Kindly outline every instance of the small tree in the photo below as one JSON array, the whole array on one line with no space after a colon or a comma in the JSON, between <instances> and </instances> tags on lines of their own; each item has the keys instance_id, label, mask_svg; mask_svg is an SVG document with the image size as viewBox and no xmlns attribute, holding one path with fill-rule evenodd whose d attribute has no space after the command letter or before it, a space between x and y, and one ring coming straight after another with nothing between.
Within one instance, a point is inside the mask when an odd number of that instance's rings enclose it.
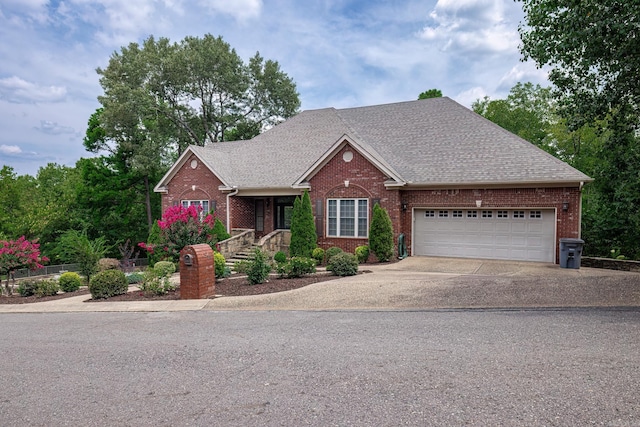
<instances>
[{"instance_id":1,"label":"small tree","mask_svg":"<svg viewBox=\"0 0 640 427\"><path fill-rule=\"evenodd\" d=\"M389 261L393 255L393 230L392 223L387 211L383 208L376 204L373 209L373 215L369 232L369 248L381 262Z\"/></svg>"},{"instance_id":2,"label":"small tree","mask_svg":"<svg viewBox=\"0 0 640 427\"><path fill-rule=\"evenodd\" d=\"M62 260L69 263L78 263L80 266L80 272L85 275L88 282L92 275L98 271L98 261L103 258L109 249L104 236L91 240L88 238L86 230L82 232L75 230L69 230L60 237L57 249Z\"/></svg>"},{"instance_id":3,"label":"small tree","mask_svg":"<svg viewBox=\"0 0 640 427\"><path fill-rule=\"evenodd\" d=\"M291 241L289 251L291 257L297 256L300 257L310 258L314 249L317 247L317 237L313 215L313 211L309 194L306 189L301 199L296 197L292 214L291 223Z\"/></svg>"},{"instance_id":4,"label":"small tree","mask_svg":"<svg viewBox=\"0 0 640 427\"><path fill-rule=\"evenodd\" d=\"M34 269L43 267L41 263L48 261L48 258L40 256L39 244L28 240L23 236L16 240L0 240L0 274L6 274L7 278L5 288L8 295L12 295L12 289L8 282L15 271L24 268Z\"/></svg>"},{"instance_id":5,"label":"small tree","mask_svg":"<svg viewBox=\"0 0 640 427\"><path fill-rule=\"evenodd\" d=\"M177 205L166 210L162 220L157 221L157 227L152 227L148 242L137 245L146 250L155 260L170 259L174 261L178 260L180 251L186 246L204 243L214 246L217 241L214 231L215 219L210 213L203 217L201 208L192 205L187 208Z\"/></svg>"}]
</instances>

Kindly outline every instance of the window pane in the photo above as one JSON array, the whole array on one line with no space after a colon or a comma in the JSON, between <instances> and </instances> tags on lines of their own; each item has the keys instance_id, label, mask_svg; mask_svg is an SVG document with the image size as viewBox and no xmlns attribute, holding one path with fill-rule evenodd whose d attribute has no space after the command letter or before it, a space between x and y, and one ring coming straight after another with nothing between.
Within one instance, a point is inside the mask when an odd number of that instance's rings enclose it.
<instances>
[{"instance_id":1,"label":"window pane","mask_svg":"<svg viewBox=\"0 0 640 427\"><path fill-rule=\"evenodd\" d=\"M359 200L358 203L358 234L357 232L358 237L366 237L368 232L368 220L367 222L368 215L368 200Z\"/></svg>"},{"instance_id":2,"label":"window pane","mask_svg":"<svg viewBox=\"0 0 640 427\"><path fill-rule=\"evenodd\" d=\"M340 200L340 226L339 224L340 232L340 236L355 236L355 200Z\"/></svg>"},{"instance_id":3,"label":"window pane","mask_svg":"<svg viewBox=\"0 0 640 427\"><path fill-rule=\"evenodd\" d=\"M337 236L337 200L328 200L328 236Z\"/></svg>"}]
</instances>

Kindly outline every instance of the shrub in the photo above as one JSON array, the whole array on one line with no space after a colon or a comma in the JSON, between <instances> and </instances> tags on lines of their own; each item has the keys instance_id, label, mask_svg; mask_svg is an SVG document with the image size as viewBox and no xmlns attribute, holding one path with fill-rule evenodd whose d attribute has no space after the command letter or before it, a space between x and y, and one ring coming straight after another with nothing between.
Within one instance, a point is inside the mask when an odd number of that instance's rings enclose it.
<instances>
[{"instance_id":1,"label":"shrub","mask_svg":"<svg viewBox=\"0 0 640 427\"><path fill-rule=\"evenodd\" d=\"M220 278L227 277L226 271L229 271L226 267L226 260L224 256L220 253L218 252L214 252L214 256L215 276L216 278Z\"/></svg>"},{"instance_id":2,"label":"shrub","mask_svg":"<svg viewBox=\"0 0 640 427\"><path fill-rule=\"evenodd\" d=\"M176 271L176 267L174 263L170 261L159 261L154 265L153 269L156 274L160 277L169 276L175 272Z\"/></svg>"},{"instance_id":3,"label":"shrub","mask_svg":"<svg viewBox=\"0 0 640 427\"><path fill-rule=\"evenodd\" d=\"M80 276L75 272L65 272L60 276L59 281L59 286L62 291L67 292L73 292L78 290L82 284Z\"/></svg>"},{"instance_id":4,"label":"shrub","mask_svg":"<svg viewBox=\"0 0 640 427\"><path fill-rule=\"evenodd\" d=\"M369 257L370 253L369 247L366 245L362 245L364 246L360 246L356 247L355 251L355 255L357 259L360 264L365 263L366 263Z\"/></svg>"},{"instance_id":5,"label":"shrub","mask_svg":"<svg viewBox=\"0 0 640 427\"><path fill-rule=\"evenodd\" d=\"M371 252L375 254L379 261L384 262L389 261L393 255L393 229L391 221L387 211L376 204L373 209L373 215L369 232L369 244Z\"/></svg>"},{"instance_id":6,"label":"shrub","mask_svg":"<svg viewBox=\"0 0 640 427\"><path fill-rule=\"evenodd\" d=\"M169 274L160 275L155 269L150 269L144 272L143 276L143 280L138 286L145 294L152 295L163 295L170 291L177 289L174 285L170 283Z\"/></svg>"},{"instance_id":7,"label":"shrub","mask_svg":"<svg viewBox=\"0 0 640 427\"><path fill-rule=\"evenodd\" d=\"M294 204L291 220L291 239L289 249L289 255L294 256L311 257L313 249L317 247L317 236L313 214L313 210L309 194L306 189L302 197L296 197Z\"/></svg>"},{"instance_id":8,"label":"shrub","mask_svg":"<svg viewBox=\"0 0 640 427\"><path fill-rule=\"evenodd\" d=\"M282 277L292 278L301 277L301 276L311 274L316 272L315 264L315 260L311 258L299 257L292 257L291 259L283 263L278 264L276 268L278 274Z\"/></svg>"},{"instance_id":9,"label":"shrub","mask_svg":"<svg viewBox=\"0 0 640 427\"><path fill-rule=\"evenodd\" d=\"M321 265L324 261L325 253L324 249L317 247L312 252L312 258L315 259L317 265Z\"/></svg>"},{"instance_id":10,"label":"shrub","mask_svg":"<svg viewBox=\"0 0 640 427\"><path fill-rule=\"evenodd\" d=\"M248 268L246 273L248 277L248 281L253 285L263 283L267 279L269 274L271 270L271 266L268 264L266 255L261 250L256 248L254 254L254 259L248 262Z\"/></svg>"},{"instance_id":11,"label":"shrub","mask_svg":"<svg viewBox=\"0 0 640 427\"><path fill-rule=\"evenodd\" d=\"M341 248L337 247L331 247L326 250L325 255L326 263L330 265L331 258L336 255L344 252Z\"/></svg>"},{"instance_id":12,"label":"shrub","mask_svg":"<svg viewBox=\"0 0 640 427\"><path fill-rule=\"evenodd\" d=\"M278 251L274 256L274 262L275 260L278 264L283 263L287 261L287 257L285 253L282 251Z\"/></svg>"},{"instance_id":13,"label":"shrub","mask_svg":"<svg viewBox=\"0 0 640 427\"><path fill-rule=\"evenodd\" d=\"M231 236L226 230L226 228L220 219L216 219L212 230L212 234L216 236L216 239L218 242L229 239Z\"/></svg>"},{"instance_id":14,"label":"shrub","mask_svg":"<svg viewBox=\"0 0 640 427\"><path fill-rule=\"evenodd\" d=\"M339 276L347 276L356 275L358 271L358 261L355 255L353 254L343 252L332 257L327 267L327 270L332 271L333 274Z\"/></svg>"},{"instance_id":15,"label":"shrub","mask_svg":"<svg viewBox=\"0 0 640 427\"><path fill-rule=\"evenodd\" d=\"M128 289L128 283L125 274L119 270L105 270L94 275L91 279L89 285L89 290L93 299L98 299L107 298L126 293Z\"/></svg>"},{"instance_id":16,"label":"shrub","mask_svg":"<svg viewBox=\"0 0 640 427\"><path fill-rule=\"evenodd\" d=\"M140 283L144 280L144 276L141 273L135 272L127 274L126 275L126 276L128 284L136 284Z\"/></svg>"},{"instance_id":17,"label":"shrub","mask_svg":"<svg viewBox=\"0 0 640 427\"><path fill-rule=\"evenodd\" d=\"M243 261L238 261L234 263L233 268L234 271L239 274L246 274L249 268L249 261L245 260L241 260Z\"/></svg>"},{"instance_id":18,"label":"shrub","mask_svg":"<svg viewBox=\"0 0 640 427\"><path fill-rule=\"evenodd\" d=\"M36 286L35 293L36 296L41 297L47 296L56 295L60 289L58 281L51 279L47 279L36 282Z\"/></svg>"},{"instance_id":19,"label":"shrub","mask_svg":"<svg viewBox=\"0 0 640 427\"><path fill-rule=\"evenodd\" d=\"M18 293L23 297L26 297L34 295L36 291L37 283L36 281L31 280L21 281L17 289Z\"/></svg>"},{"instance_id":20,"label":"shrub","mask_svg":"<svg viewBox=\"0 0 640 427\"><path fill-rule=\"evenodd\" d=\"M119 260L112 258L101 258L98 262L98 271L113 270L119 269L120 268L120 264Z\"/></svg>"}]
</instances>

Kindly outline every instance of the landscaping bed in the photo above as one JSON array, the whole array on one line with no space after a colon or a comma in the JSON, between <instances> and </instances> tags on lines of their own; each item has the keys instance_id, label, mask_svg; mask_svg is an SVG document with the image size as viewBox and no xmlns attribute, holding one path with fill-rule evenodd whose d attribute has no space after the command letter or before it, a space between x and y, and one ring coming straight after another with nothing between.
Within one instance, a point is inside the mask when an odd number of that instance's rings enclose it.
<instances>
[{"instance_id":1,"label":"landscaping bed","mask_svg":"<svg viewBox=\"0 0 640 427\"><path fill-rule=\"evenodd\" d=\"M246 277L228 278L216 281L215 288L216 295L223 296L240 296L255 295L279 292L300 288L311 284L340 278L328 273L319 273L298 278L280 278L273 276L263 284L250 285ZM35 296L23 297L16 292L12 296L0 295L0 304L18 304L42 302L83 295L90 295L86 287L77 291L42 297ZM140 291L133 291L106 299L88 299L87 302L129 301L166 300L175 300L180 299L179 287L176 291L172 291L164 295L146 295Z\"/></svg>"}]
</instances>

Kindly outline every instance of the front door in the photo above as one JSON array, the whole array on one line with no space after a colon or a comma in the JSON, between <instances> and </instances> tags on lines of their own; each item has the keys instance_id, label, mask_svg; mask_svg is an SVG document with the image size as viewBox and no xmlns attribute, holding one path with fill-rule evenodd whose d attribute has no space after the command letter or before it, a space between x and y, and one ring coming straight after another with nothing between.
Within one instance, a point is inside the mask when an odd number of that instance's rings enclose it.
<instances>
[{"instance_id":1,"label":"front door","mask_svg":"<svg viewBox=\"0 0 640 427\"><path fill-rule=\"evenodd\" d=\"M264 215L265 217L264 200L262 199L256 199L255 202L255 232L259 233L264 231Z\"/></svg>"},{"instance_id":2,"label":"front door","mask_svg":"<svg viewBox=\"0 0 640 427\"><path fill-rule=\"evenodd\" d=\"M277 197L274 199L275 211L275 229L290 229L291 221L291 217L293 210L293 206L295 197Z\"/></svg>"}]
</instances>

